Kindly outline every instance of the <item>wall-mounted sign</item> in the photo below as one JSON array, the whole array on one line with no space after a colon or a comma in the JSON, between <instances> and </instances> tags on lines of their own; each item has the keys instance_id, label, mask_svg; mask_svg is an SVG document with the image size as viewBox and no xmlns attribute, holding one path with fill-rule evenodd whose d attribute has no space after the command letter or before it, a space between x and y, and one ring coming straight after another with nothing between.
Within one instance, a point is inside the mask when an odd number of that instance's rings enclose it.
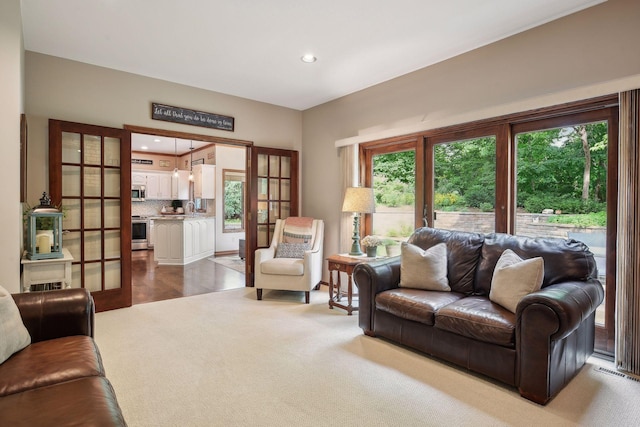
<instances>
[{"instance_id":1,"label":"wall-mounted sign","mask_svg":"<svg viewBox=\"0 0 640 427\"><path fill-rule=\"evenodd\" d=\"M136 159L132 158L131 161L132 164L151 165L153 165L153 160L143 159Z\"/></svg>"},{"instance_id":2,"label":"wall-mounted sign","mask_svg":"<svg viewBox=\"0 0 640 427\"><path fill-rule=\"evenodd\" d=\"M234 132L234 118L227 116L171 106L156 103L152 103L152 119L192 125L196 126L205 127Z\"/></svg>"}]
</instances>

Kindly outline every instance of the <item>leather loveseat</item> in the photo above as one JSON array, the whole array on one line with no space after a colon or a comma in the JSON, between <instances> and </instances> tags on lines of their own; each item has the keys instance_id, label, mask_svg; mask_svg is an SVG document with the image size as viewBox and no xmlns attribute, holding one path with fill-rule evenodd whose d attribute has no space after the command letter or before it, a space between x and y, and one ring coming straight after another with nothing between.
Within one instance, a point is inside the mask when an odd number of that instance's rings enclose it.
<instances>
[{"instance_id":1,"label":"leather loveseat","mask_svg":"<svg viewBox=\"0 0 640 427\"><path fill-rule=\"evenodd\" d=\"M381 337L426 353L518 388L521 396L544 405L575 376L594 350L595 310L604 298L603 287L597 279L597 271L593 255L583 243L573 240L519 237L505 234L481 234L425 228L416 229L407 242L424 250L441 243L446 244L446 272L451 290L447 292L400 287L401 257L390 258L379 262L358 264L354 270L353 276L359 292L359 325L366 335ZM542 257L544 264L541 288L520 299L514 313L489 299L494 268L505 249L510 249L523 259Z\"/></svg>"},{"instance_id":2,"label":"leather loveseat","mask_svg":"<svg viewBox=\"0 0 640 427\"><path fill-rule=\"evenodd\" d=\"M67 289L54 291L12 294L24 323L31 337L31 344L15 353L0 365L0 426L65 426L72 425L95 426L125 426L126 424L116 399L115 392L106 377L99 351L93 339L94 327L94 303L90 293L83 289Z\"/></svg>"}]
</instances>

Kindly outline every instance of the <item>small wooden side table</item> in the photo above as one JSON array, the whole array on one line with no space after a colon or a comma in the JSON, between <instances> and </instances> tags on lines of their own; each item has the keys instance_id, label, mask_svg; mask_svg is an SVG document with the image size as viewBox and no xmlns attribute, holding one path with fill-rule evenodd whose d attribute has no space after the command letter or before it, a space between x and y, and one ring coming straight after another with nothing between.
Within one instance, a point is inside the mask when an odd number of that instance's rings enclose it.
<instances>
[{"instance_id":1,"label":"small wooden side table","mask_svg":"<svg viewBox=\"0 0 640 427\"><path fill-rule=\"evenodd\" d=\"M71 266L73 258L67 248L62 248L63 257L50 259L30 260L24 255L21 261L23 265L22 282L22 292L30 292L32 288L36 288L32 290L47 290L67 288L71 288L72 278L72 270Z\"/></svg>"},{"instance_id":2,"label":"small wooden side table","mask_svg":"<svg viewBox=\"0 0 640 427\"><path fill-rule=\"evenodd\" d=\"M358 310L357 306L353 307L353 289L352 272L356 265L363 262L367 262L367 257L354 257L346 255L335 254L327 258L329 274L329 308L338 307L346 310L348 315L352 315L352 312ZM347 305L341 302L343 294L341 287L341 283L340 272L346 272L348 279L346 294L347 298ZM334 284L333 275L333 271L337 271L337 279Z\"/></svg>"}]
</instances>

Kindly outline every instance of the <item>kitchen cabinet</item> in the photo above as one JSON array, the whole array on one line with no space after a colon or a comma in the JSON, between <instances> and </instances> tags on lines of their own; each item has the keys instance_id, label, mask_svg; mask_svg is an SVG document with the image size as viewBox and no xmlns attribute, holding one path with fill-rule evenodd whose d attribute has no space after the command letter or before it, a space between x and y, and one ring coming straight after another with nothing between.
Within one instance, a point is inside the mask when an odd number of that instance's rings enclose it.
<instances>
[{"instance_id":1,"label":"kitchen cabinet","mask_svg":"<svg viewBox=\"0 0 640 427\"><path fill-rule=\"evenodd\" d=\"M172 173L156 172L148 172L146 175L146 199L151 200L172 200Z\"/></svg>"},{"instance_id":2,"label":"kitchen cabinet","mask_svg":"<svg viewBox=\"0 0 640 427\"><path fill-rule=\"evenodd\" d=\"M153 248L154 246L155 241L154 232L154 221L153 219L149 219L149 229L148 227L149 232L147 238L148 236L148 248Z\"/></svg>"},{"instance_id":3,"label":"kitchen cabinet","mask_svg":"<svg viewBox=\"0 0 640 427\"><path fill-rule=\"evenodd\" d=\"M186 216L181 218L168 217L154 220L155 241L154 246L154 260L160 265L183 265L215 255L215 217L192 217Z\"/></svg>"},{"instance_id":4,"label":"kitchen cabinet","mask_svg":"<svg viewBox=\"0 0 640 427\"><path fill-rule=\"evenodd\" d=\"M209 199L215 199L215 165L201 164L193 166L194 184L194 198Z\"/></svg>"},{"instance_id":5,"label":"kitchen cabinet","mask_svg":"<svg viewBox=\"0 0 640 427\"><path fill-rule=\"evenodd\" d=\"M171 198L175 200L189 200L189 171L185 170L178 170L178 177L172 176L172 186L171 190L172 194Z\"/></svg>"},{"instance_id":6,"label":"kitchen cabinet","mask_svg":"<svg viewBox=\"0 0 640 427\"><path fill-rule=\"evenodd\" d=\"M147 181L145 172L132 172L132 176L131 183L133 185L142 186L146 186L146 181Z\"/></svg>"}]
</instances>

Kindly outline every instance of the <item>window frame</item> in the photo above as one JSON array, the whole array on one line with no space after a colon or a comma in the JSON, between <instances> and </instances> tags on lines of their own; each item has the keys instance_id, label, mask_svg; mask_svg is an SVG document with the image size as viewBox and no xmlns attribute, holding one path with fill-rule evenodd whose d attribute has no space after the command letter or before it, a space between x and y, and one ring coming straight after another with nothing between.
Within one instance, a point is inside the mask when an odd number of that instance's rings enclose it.
<instances>
[{"instance_id":1,"label":"window frame","mask_svg":"<svg viewBox=\"0 0 640 427\"><path fill-rule=\"evenodd\" d=\"M246 184L246 171L239 169L222 169L222 191L223 195L222 204L222 223L223 233L243 233L245 230L245 215L246 209L245 202L247 185ZM226 193L225 188L226 178L226 173L231 173L238 176L242 175L244 179L236 180L230 180L233 181L241 182L241 209L242 213L240 217L241 219L241 228L227 228L226 225Z\"/></svg>"},{"instance_id":2,"label":"window frame","mask_svg":"<svg viewBox=\"0 0 640 427\"><path fill-rule=\"evenodd\" d=\"M366 186L371 186L373 182L372 158L376 155L415 149L416 169L415 228L423 226L423 216L429 224L433 223L433 208L426 203L433 191L433 145L437 144L485 136L489 130L496 138L496 180L495 231L513 234L515 229L515 193L516 173L515 164L516 134L540 129L575 124L577 118L580 122L607 120L609 124L609 145L607 191L607 265L605 294L605 326L596 325L596 351L606 356L611 356L614 350L615 324L615 269L617 220L616 215L617 207L618 93L593 98L459 124L363 143L359 145L360 181ZM372 230L372 215L365 215L360 235L370 234Z\"/></svg>"}]
</instances>

